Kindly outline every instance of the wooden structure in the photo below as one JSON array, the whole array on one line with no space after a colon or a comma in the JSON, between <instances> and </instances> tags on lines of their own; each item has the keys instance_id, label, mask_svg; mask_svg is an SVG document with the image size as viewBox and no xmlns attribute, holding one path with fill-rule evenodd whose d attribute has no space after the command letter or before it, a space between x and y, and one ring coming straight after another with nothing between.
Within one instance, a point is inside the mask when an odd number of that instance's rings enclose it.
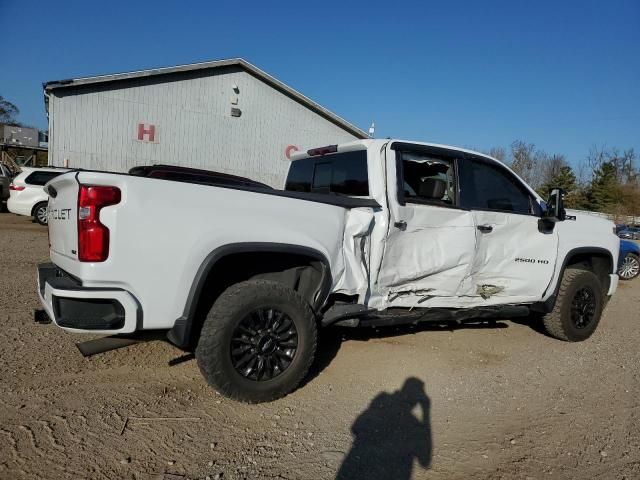
<instances>
[{"instance_id":1,"label":"wooden structure","mask_svg":"<svg viewBox=\"0 0 640 480\"><path fill-rule=\"evenodd\" d=\"M19 173L22 167L44 167L48 165L48 152L47 148L30 146L24 146L8 145L4 143L0 143L0 163L2 163L14 173Z\"/></svg>"}]
</instances>

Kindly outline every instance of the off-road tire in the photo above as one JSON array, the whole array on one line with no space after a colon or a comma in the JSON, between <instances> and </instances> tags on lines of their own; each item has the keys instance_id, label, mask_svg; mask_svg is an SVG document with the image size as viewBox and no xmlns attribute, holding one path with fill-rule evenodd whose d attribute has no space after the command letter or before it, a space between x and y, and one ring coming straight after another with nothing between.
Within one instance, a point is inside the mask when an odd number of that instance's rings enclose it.
<instances>
[{"instance_id":1,"label":"off-road tire","mask_svg":"<svg viewBox=\"0 0 640 480\"><path fill-rule=\"evenodd\" d=\"M197 364L208 383L220 393L235 400L248 403L268 402L283 397L294 390L306 375L313 361L317 344L317 329L315 316L307 302L293 290L279 283L265 280L249 280L232 285L223 292L214 303L204 322L196 349ZM267 380L253 380L245 377L234 367L231 351L232 340L239 325L254 311L266 308L273 308L285 313L293 323L297 332L297 347L293 358L287 368L276 376Z\"/></svg>"},{"instance_id":2,"label":"off-road tire","mask_svg":"<svg viewBox=\"0 0 640 480\"><path fill-rule=\"evenodd\" d=\"M32 213L34 221L41 225L46 226L48 222L48 218L46 216L47 202L40 202L33 207ZM44 215L40 215L39 210L43 208L45 209Z\"/></svg>"},{"instance_id":3,"label":"off-road tire","mask_svg":"<svg viewBox=\"0 0 640 480\"><path fill-rule=\"evenodd\" d=\"M543 324L546 332L551 336L564 341L576 342L585 340L591 336L596 329L606 303L604 297L606 296L601 283L596 275L592 272L587 270L574 268L567 268L563 274L559 290L553 310L543 316ZM572 304L579 291L585 287L593 293L595 306L592 321L582 328L577 328L572 319Z\"/></svg>"}]
</instances>

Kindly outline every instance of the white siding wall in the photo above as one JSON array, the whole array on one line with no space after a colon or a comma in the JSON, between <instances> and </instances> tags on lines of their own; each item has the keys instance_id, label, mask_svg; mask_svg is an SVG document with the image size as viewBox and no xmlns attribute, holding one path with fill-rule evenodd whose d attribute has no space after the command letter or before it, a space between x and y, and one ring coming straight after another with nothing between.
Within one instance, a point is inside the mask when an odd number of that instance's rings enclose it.
<instances>
[{"instance_id":1,"label":"white siding wall","mask_svg":"<svg viewBox=\"0 0 640 480\"><path fill-rule=\"evenodd\" d=\"M117 83L105 89L99 85L84 89L66 88L52 91L49 110L49 158L53 165L62 166L65 158L74 167L125 172L133 166L163 163L215 170L245 176L281 188L289 163L284 154L287 145L295 145L301 149L352 140L356 137L244 71L233 71L177 81L152 83L145 79L120 84L123 88L113 88ZM137 123L155 124L155 143L142 142L137 139ZM241 117L232 117L230 113L232 106L242 110ZM233 90L234 82L240 88L237 95ZM232 105L232 99L237 97L238 105Z\"/></svg>"}]
</instances>

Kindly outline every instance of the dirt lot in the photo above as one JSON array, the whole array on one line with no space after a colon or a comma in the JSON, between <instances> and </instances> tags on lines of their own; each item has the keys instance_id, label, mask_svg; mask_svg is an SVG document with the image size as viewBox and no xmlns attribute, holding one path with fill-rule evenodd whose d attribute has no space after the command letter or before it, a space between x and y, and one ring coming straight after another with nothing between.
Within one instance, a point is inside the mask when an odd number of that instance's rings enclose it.
<instances>
[{"instance_id":1,"label":"dirt lot","mask_svg":"<svg viewBox=\"0 0 640 480\"><path fill-rule=\"evenodd\" d=\"M335 330L323 335L322 355L306 385L281 401L254 406L235 403L220 396L206 385L193 360L171 366L167 363L184 353L160 339L85 359L73 344L87 338L68 334L51 325L43 326L33 323L33 310L38 307L35 291L35 263L47 259L47 231L25 219L0 213L0 397L0 478L274 478L297 479L364 478L430 479L515 478L640 479L640 280L621 285L592 340L572 345L545 337L527 325L500 321L495 326L452 328L439 327L374 331Z\"/></svg>"}]
</instances>

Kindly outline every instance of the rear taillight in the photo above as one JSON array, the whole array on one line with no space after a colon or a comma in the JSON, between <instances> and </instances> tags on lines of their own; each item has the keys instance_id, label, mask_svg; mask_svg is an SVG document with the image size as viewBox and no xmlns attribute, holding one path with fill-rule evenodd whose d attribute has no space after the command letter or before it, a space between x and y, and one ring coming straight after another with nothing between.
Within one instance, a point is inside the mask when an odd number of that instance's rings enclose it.
<instances>
[{"instance_id":1,"label":"rear taillight","mask_svg":"<svg viewBox=\"0 0 640 480\"><path fill-rule=\"evenodd\" d=\"M23 186L16 185L12 183L9 186L9 190L16 191L21 191L25 189L27 187Z\"/></svg>"},{"instance_id":2,"label":"rear taillight","mask_svg":"<svg viewBox=\"0 0 640 480\"><path fill-rule=\"evenodd\" d=\"M93 186L81 185L78 196L78 257L81 262L101 262L107 260L109 253L109 229L100 222L100 210L105 207L119 203L121 199L120 188L109 186Z\"/></svg>"}]
</instances>

